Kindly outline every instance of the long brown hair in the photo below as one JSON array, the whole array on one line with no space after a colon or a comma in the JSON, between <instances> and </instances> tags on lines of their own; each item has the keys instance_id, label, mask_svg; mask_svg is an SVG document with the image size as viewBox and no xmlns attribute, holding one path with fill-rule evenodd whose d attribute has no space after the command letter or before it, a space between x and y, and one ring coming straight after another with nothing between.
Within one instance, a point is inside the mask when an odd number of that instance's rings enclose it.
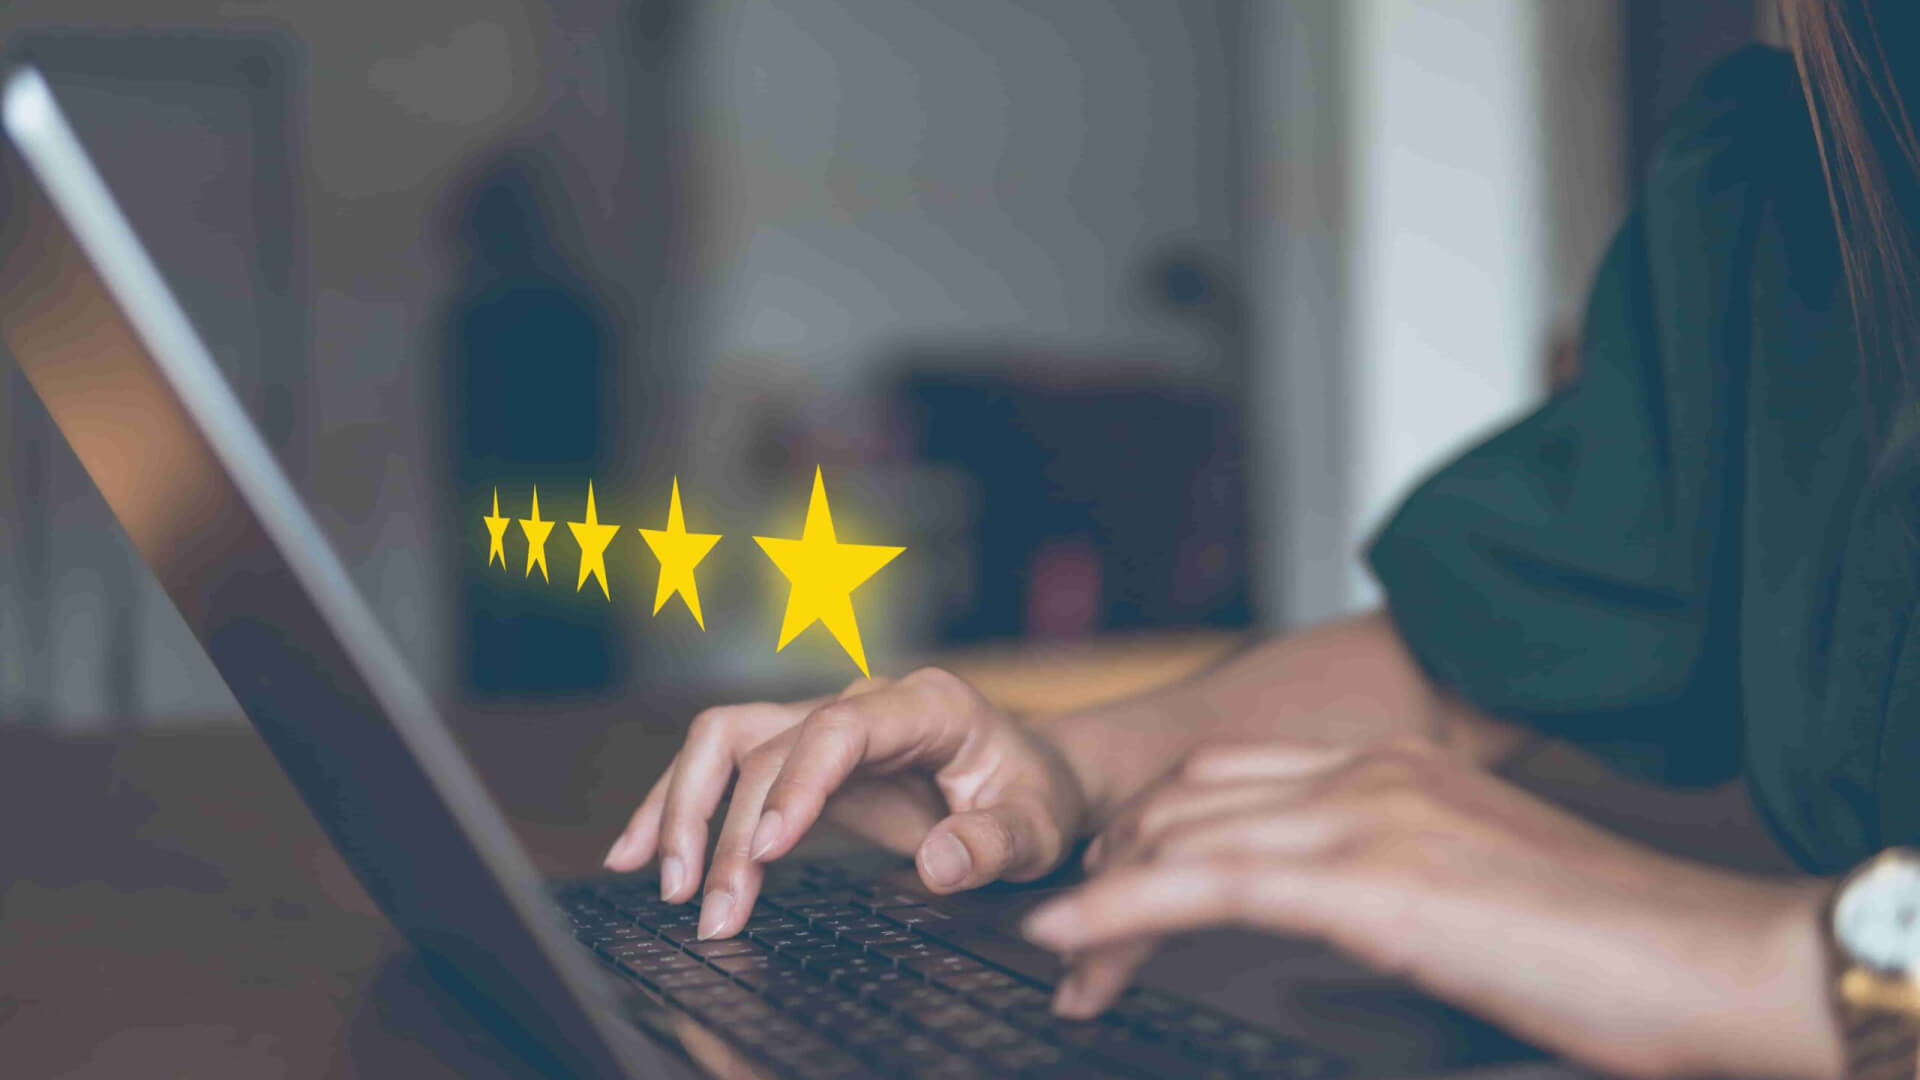
<instances>
[{"instance_id":1,"label":"long brown hair","mask_svg":"<svg viewBox=\"0 0 1920 1080\"><path fill-rule=\"evenodd\" d=\"M1880 354L1892 360L1910 399L1920 341L1915 274L1920 271L1909 208L1920 189L1920 149L1910 117L1920 55L1918 0L1781 0L1779 11L1811 112L1864 365Z\"/></svg>"}]
</instances>

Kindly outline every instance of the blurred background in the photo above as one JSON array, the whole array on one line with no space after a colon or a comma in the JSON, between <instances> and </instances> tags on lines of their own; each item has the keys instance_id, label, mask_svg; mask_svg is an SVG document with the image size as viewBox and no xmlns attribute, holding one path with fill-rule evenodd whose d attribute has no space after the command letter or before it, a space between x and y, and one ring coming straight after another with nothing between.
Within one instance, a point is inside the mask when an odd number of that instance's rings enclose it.
<instances>
[{"instance_id":1,"label":"blurred background","mask_svg":"<svg viewBox=\"0 0 1920 1080\"><path fill-rule=\"evenodd\" d=\"M136 227L409 661L439 696L467 707L618 698L656 685L837 687L854 669L820 629L774 654L785 584L749 537L798 535L814 467L823 467L841 540L908 547L855 597L874 670L896 673L922 657L1048 657L1090 642L1161 642L1191 656L1372 603L1359 544L1421 472L1572 377L1581 297L1663 119L1707 65L1772 25L1756 0L756 0L411 0L12 0L0 9L0 38L37 58ZM8 360L0 377L0 721L83 730L234 722L225 690ZM485 512L523 518L535 483L546 519L579 519L591 480L601 519L624 526L608 553L612 599L572 589L578 556L563 528L548 545L553 584L523 577L523 539L509 530L509 571L486 567ZM649 617L657 568L634 528L661 528L676 475L690 530L727 536L699 570L706 632L676 602Z\"/></svg>"}]
</instances>

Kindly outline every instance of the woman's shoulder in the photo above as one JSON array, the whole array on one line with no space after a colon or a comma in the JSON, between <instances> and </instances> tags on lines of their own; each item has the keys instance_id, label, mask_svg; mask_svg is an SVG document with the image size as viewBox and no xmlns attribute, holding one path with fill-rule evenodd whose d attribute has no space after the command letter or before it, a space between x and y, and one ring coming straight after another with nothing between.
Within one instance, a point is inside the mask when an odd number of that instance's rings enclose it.
<instances>
[{"instance_id":1,"label":"woman's shoulder","mask_svg":"<svg viewBox=\"0 0 1920 1080\"><path fill-rule=\"evenodd\" d=\"M1636 200L1644 216L1646 252L1655 292L1685 310L1721 312L1755 289L1770 295L1792 294L1807 313L1828 312L1839 299L1840 264L1832 213L1809 107L1792 57L1780 49L1756 45L1740 49L1711 68L1669 120L1648 159Z\"/></svg>"}]
</instances>

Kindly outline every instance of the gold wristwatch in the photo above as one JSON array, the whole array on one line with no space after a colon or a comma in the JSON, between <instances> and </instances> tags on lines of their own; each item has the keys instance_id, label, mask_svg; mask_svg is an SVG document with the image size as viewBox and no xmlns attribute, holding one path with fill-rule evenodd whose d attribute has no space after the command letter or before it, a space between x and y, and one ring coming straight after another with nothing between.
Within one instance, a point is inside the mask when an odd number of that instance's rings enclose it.
<instances>
[{"instance_id":1,"label":"gold wristwatch","mask_svg":"<svg viewBox=\"0 0 1920 1080\"><path fill-rule=\"evenodd\" d=\"M1842 879L1831 895L1822 923L1834 977L1833 1002L1843 1039L1848 1080L1915 1080L1920 1042L1920 850L1892 847L1857 867Z\"/></svg>"}]
</instances>

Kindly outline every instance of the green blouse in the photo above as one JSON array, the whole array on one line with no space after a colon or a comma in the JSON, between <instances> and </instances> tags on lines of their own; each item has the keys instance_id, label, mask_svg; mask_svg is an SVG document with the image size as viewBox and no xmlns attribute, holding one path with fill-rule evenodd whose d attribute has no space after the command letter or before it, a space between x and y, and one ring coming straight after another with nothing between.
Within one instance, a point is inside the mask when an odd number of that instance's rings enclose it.
<instances>
[{"instance_id":1,"label":"green blouse","mask_svg":"<svg viewBox=\"0 0 1920 1080\"><path fill-rule=\"evenodd\" d=\"M1782 842L1809 870L1837 871L1889 844L1920 842L1920 647L1907 633L1920 595L1920 443L1903 424L1868 419L1869 401L1887 401L1896 381L1878 369L1864 377L1811 126L1789 57L1752 47L1715 68L1655 154L1638 199L1599 271L1586 314L1580 379L1538 409L1425 480L1370 543L1368 555L1409 649L1432 677L1482 708L1586 745L1630 771L1676 783L1716 783L1744 770L1755 802Z\"/></svg>"}]
</instances>

